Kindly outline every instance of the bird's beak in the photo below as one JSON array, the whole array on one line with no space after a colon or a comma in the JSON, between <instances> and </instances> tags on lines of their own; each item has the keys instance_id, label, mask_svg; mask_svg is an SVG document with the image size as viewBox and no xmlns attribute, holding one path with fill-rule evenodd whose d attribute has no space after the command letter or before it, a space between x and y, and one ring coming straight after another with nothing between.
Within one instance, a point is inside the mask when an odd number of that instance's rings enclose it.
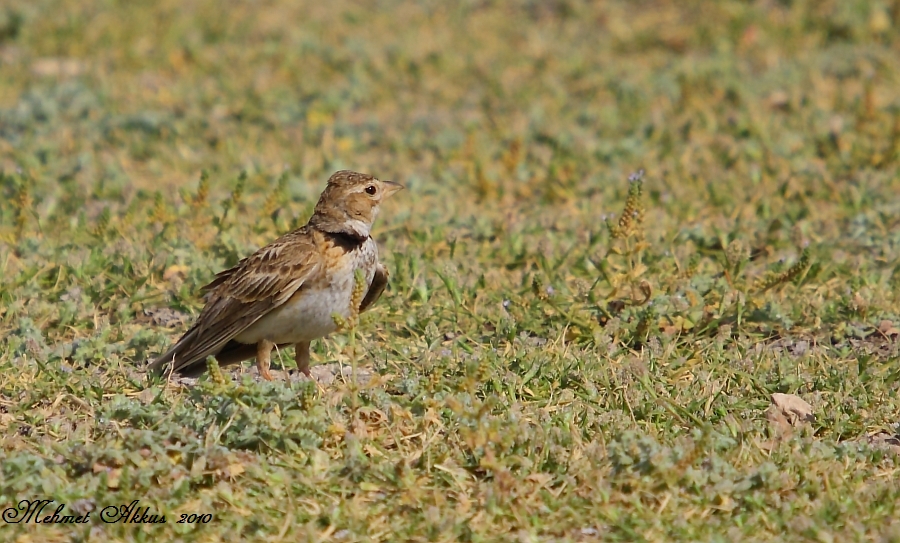
<instances>
[{"instance_id":1,"label":"bird's beak","mask_svg":"<svg viewBox=\"0 0 900 543\"><path fill-rule=\"evenodd\" d=\"M389 196L405 188L404 186L398 183L391 181L383 181L382 182L384 186L385 197Z\"/></svg>"}]
</instances>

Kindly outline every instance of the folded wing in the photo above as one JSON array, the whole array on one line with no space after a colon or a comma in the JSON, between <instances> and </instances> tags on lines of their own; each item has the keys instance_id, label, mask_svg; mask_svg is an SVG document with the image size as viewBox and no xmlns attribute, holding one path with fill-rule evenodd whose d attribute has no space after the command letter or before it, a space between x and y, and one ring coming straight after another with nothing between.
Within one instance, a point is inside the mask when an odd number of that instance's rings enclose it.
<instances>
[{"instance_id":1,"label":"folded wing","mask_svg":"<svg viewBox=\"0 0 900 543\"><path fill-rule=\"evenodd\" d=\"M170 362L174 372L180 372L195 364L205 364L206 357L216 354L234 338L268 313L288 301L316 271L318 260L311 258L315 253L315 245L302 229L287 234L243 260L236 266L219 274L204 290L208 290L207 302L196 322L168 351L157 358L147 367L150 372L161 372Z\"/></svg>"}]
</instances>

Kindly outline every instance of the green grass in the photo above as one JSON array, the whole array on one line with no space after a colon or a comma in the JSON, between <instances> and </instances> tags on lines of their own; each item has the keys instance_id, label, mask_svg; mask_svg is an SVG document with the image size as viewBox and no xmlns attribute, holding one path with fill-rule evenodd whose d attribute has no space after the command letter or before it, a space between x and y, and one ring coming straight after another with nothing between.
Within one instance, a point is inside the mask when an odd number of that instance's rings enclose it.
<instances>
[{"instance_id":1,"label":"green grass","mask_svg":"<svg viewBox=\"0 0 900 543\"><path fill-rule=\"evenodd\" d=\"M383 2L307 2L34 0L0 5L0 509L24 499L53 499L76 511L94 508L88 525L3 525L1 541L258 541L587 541L900 541L900 463L896 447L870 445L871 434L896 435L900 421L900 158L900 1L672 2ZM374 231L393 282L354 332L314 343L313 363L357 365L371 380L338 379L320 389L308 382L261 383L239 375L186 387L150 382L140 368L185 330L202 305L197 290L217 272L307 219L328 175L344 167L369 172L409 187L385 204ZM799 394L814 407L815 422L786 431L765 416L774 392ZM166 525L104 524L99 511L134 500L169 519ZM180 514L212 514L206 525L175 524Z\"/></svg>"}]
</instances>

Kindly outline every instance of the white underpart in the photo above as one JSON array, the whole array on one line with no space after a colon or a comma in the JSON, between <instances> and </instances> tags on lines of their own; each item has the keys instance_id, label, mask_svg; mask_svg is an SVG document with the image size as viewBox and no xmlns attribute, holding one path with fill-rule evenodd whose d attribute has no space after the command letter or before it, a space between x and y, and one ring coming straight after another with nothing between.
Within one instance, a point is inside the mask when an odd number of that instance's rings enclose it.
<instances>
[{"instance_id":1,"label":"white underpart","mask_svg":"<svg viewBox=\"0 0 900 543\"><path fill-rule=\"evenodd\" d=\"M322 283L316 288L303 287L299 294L263 317L234 338L240 343L253 344L265 339L277 344L309 341L326 336L337 329L332 315L337 314L344 318L349 317L350 301L355 280L352 272L334 273L331 284ZM372 285L376 266L368 266L365 277L366 285Z\"/></svg>"}]
</instances>

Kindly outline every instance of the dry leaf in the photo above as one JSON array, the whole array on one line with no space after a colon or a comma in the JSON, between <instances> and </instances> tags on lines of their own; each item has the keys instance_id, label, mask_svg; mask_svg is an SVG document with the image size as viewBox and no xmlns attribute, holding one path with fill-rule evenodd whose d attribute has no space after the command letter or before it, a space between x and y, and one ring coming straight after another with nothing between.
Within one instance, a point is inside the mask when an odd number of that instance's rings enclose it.
<instances>
[{"instance_id":1,"label":"dry leaf","mask_svg":"<svg viewBox=\"0 0 900 543\"><path fill-rule=\"evenodd\" d=\"M891 337L895 336L900 335L900 329L896 328L891 320L882 320L879 325L878 330L887 337Z\"/></svg>"},{"instance_id":2,"label":"dry leaf","mask_svg":"<svg viewBox=\"0 0 900 543\"><path fill-rule=\"evenodd\" d=\"M784 415L781 410L774 405L772 405L765 411L766 417L775 433L770 432L771 437L788 437L792 432L793 427ZM771 448L775 445L772 443L766 445L766 448Z\"/></svg>"},{"instance_id":3,"label":"dry leaf","mask_svg":"<svg viewBox=\"0 0 900 543\"><path fill-rule=\"evenodd\" d=\"M540 488L553 480L553 476L547 473L533 473L527 476L526 476L525 480L536 483Z\"/></svg>"},{"instance_id":4,"label":"dry leaf","mask_svg":"<svg viewBox=\"0 0 900 543\"><path fill-rule=\"evenodd\" d=\"M116 468L109 471L107 477L107 487L111 489L118 489L120 480L121 473L121 469Z\"/></svg>"},{"instance_id":5,"label":"dry leaf","mask_svg":"<svg viewBox=\"0 0 900 543\"><path fill-rule=\"evenodd\" d=\"M182 265L172 265L165 270L163 275L163 279L168 281L172 279L177 276L184 278L189 270L188 266Z\"/></svg>"},{"instance_id":6,"label":"dry leaf","mask_svg":"<svg viewBox=\"0 0 900 543\"><path fill-rule=\"evenodd\" d=\"M769 95L768 100L769 106L774 109L780 109L784 110L789 109L790 105L790 97L788 93L782 90L776 90Z\"/></svg>"},{"instance_id":7,"label":"dry leaf","mask_svg":"<svg viewBox=\"0 0 900 543\"><path fill-rule=\"evenodd\" d=\"M73 77L79 75L85 71L86 67L84 63L76 59L69 58L49 57L42 57L33 61L31 65L31 70L33 74L40 76Z\"/></svg>"},{"instance_id":8,"label":"dry leaf","mask_svg":"<svg viewBox=\"0 0 900 543\"><path fill-rule=\"evenodd\" d=\"M10 424L16 420L14 416L7 413L0 413L0 429L6 430Z\"/></svg>"},{"instance_id":9,"label":"dry leaf","mask_svg":"<svg viewBox=\"0 0 900 543\"><path fill-rule=\"evenodd\" d=\"M232 463L227 466L224 471L227 477L234 478L244 473L245 471L243 464L239 463Z\"/></svg>"},{"instance_id":10,"label":"dry leaf","mask_svg":"<svg viewBox=\"0 0 900 543\"><path fill-rule=\"evenodd\" d=\"M813 410L811 405L797 395L777 393L773 393L771 397L774 407L776 407L790 424L795 426L802 422L814 422Z\"/></svg>"}]
</instances>

